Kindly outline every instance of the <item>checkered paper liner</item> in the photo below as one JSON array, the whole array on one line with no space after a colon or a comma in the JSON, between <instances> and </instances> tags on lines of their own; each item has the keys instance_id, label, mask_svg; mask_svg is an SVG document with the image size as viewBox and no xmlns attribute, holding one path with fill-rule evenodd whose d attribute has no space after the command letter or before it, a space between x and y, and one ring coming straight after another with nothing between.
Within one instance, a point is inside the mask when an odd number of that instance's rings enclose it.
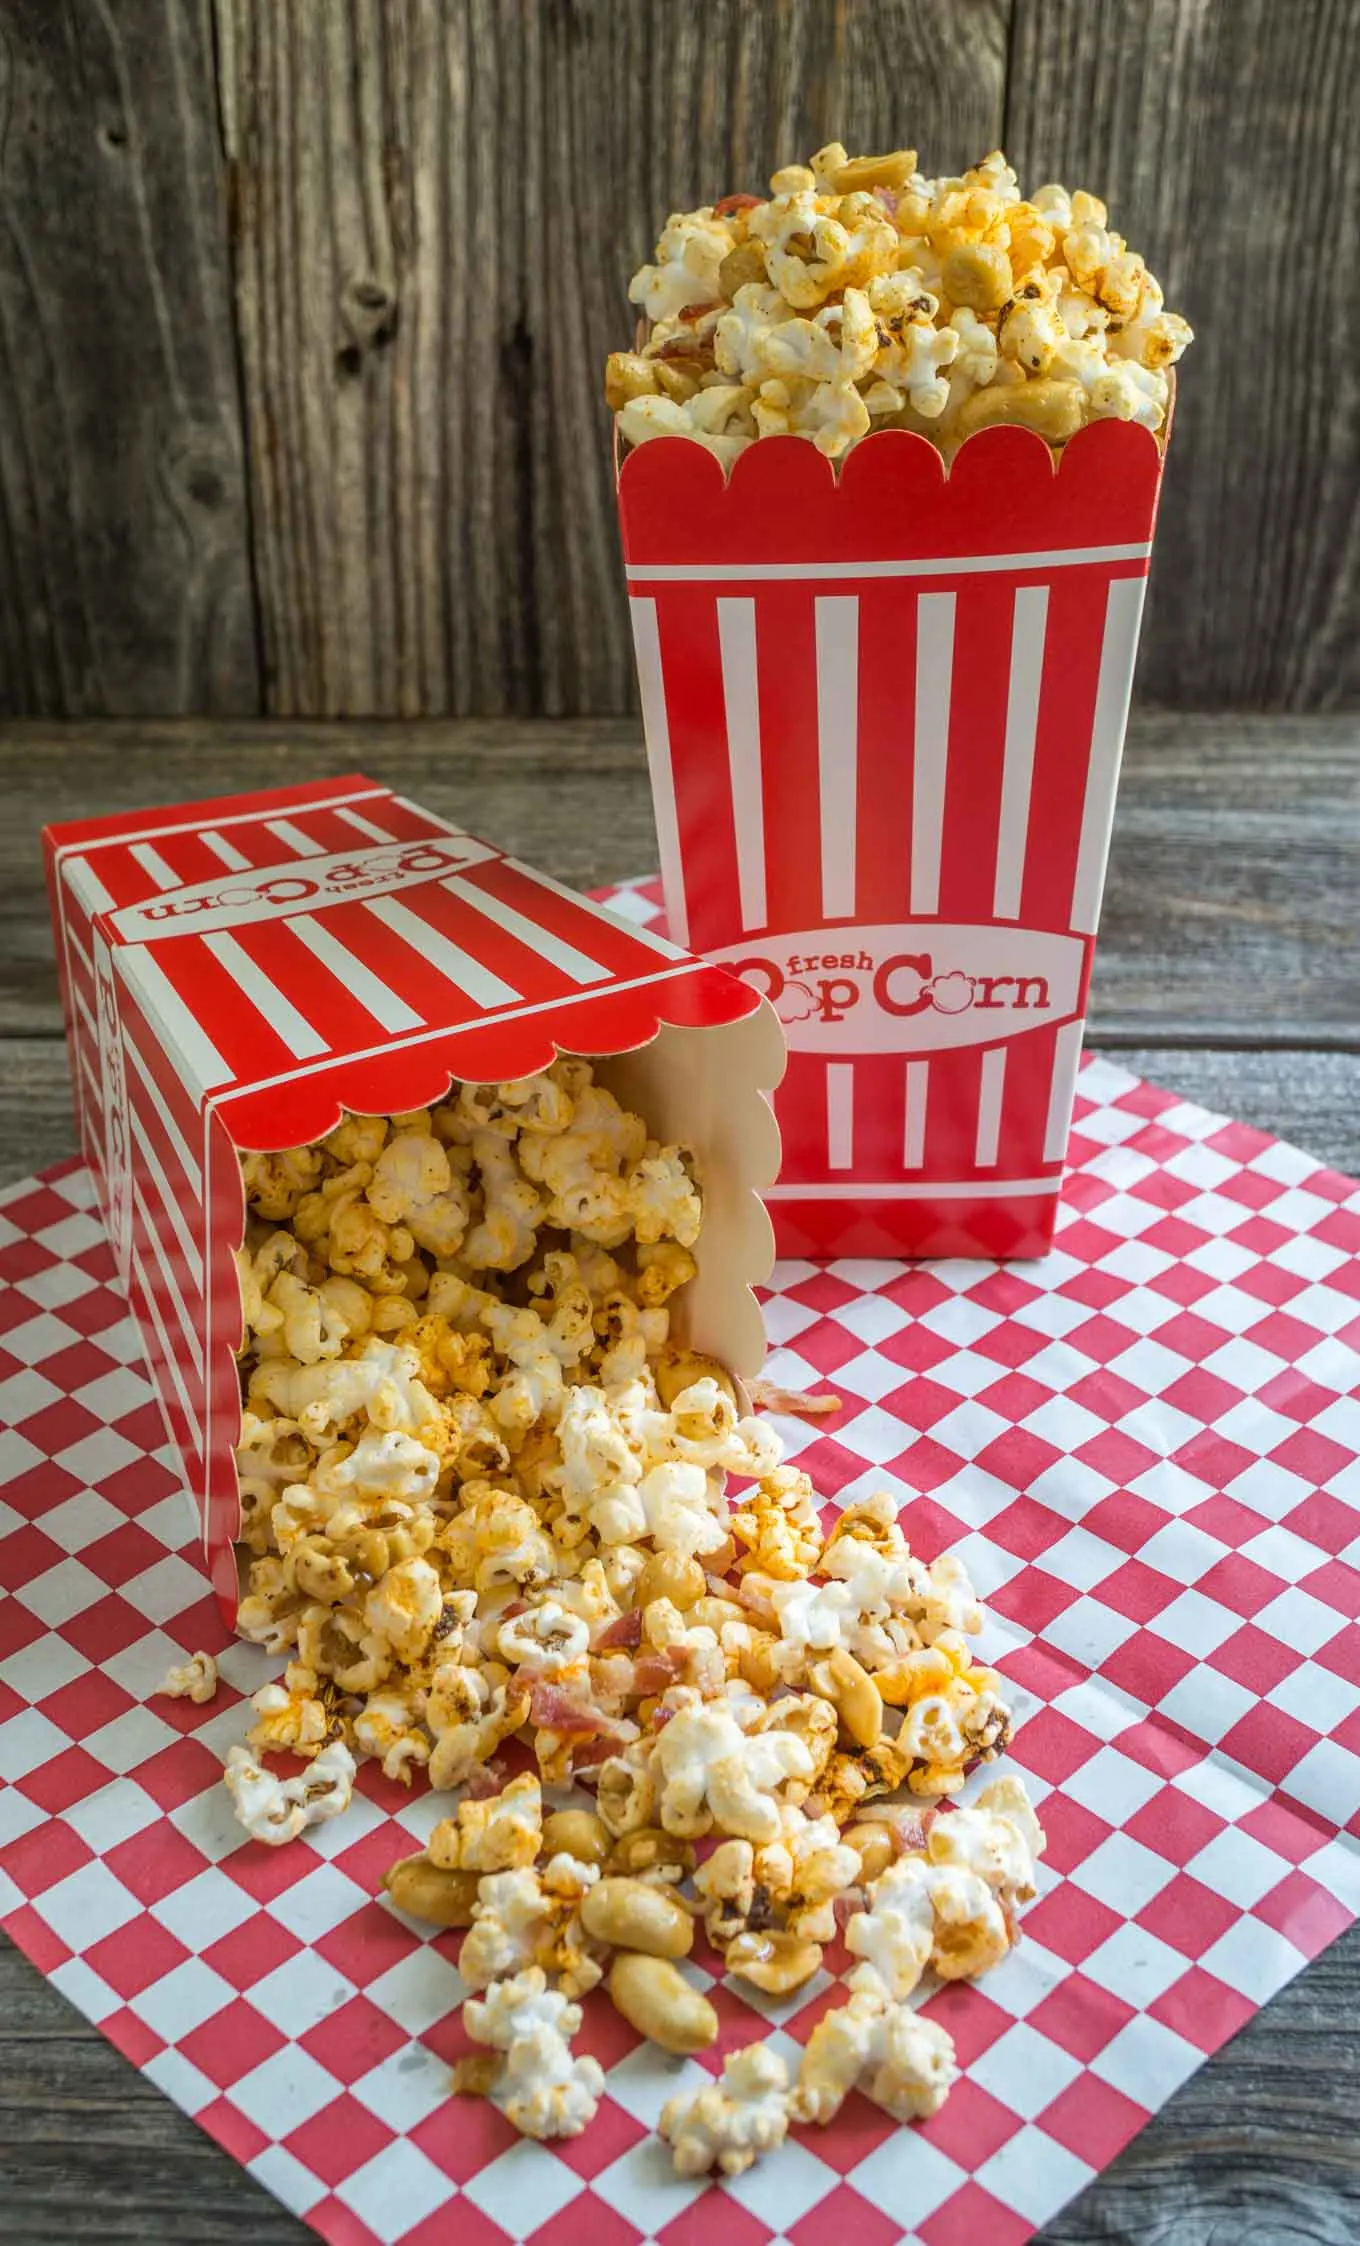
<instances>
[{"instance_id":1,"label":"checkered paper liner","mask_svg":"<svg viewBox=\"0 0 1360 2246\"><path fill-rule=\"evenodd\" d=\"M724 2246L774 2242L1017 2246L1106 2165L1191 2072L1360 1911L1360 1189L1292 1149L1096 1061L1082 1075L1058 1247L1042 1265L784 1264L766 1304L776 1380L838 1388L844 1408L830 1424L781 1423L791 1451L839 1504L889 1480L911 1493L908 1529L918 1551L961 1550L990 1606L986 1654L1008 1673L1024 1721L1014 1757L1041 1803L1049 1850L1019 1948L982 1983L929 1994L967 2072L931 2123L902 2130L862 2096L737 2181L679 2182L652 2131L663 2100L757 2036L794 2059L848 1964L844 1951L790 2004L715 1985L721 2044L682 2066L641 2043L601 1996L588 2000L583 2043L607 2068L607 2097L586 2136L550 2148L519 2141L489 2103L448 2098L448 2065L463 2049L456 1936L424 1931L375 1898L385 1865L422 1844L442 1805L363 1770L351 1813L277 1852L247 1841L233 1821L218 1766L246 1725L242 1701L277 1664L224 1636L83 1171L70 1163L0 1198L0 1924L72 2002L284 2203L341 2246L461 2239L465 2246L624 2246L641 2237L677 2246L716 2221ZM152 1697L171 1660L201 1645L219 1653L223 1688L207 1708ZM613 899L641 918L656 912L650 885ZM701 1949L686 1971L707 1988L719 1962Z\"/></svg>"}]
</instances>

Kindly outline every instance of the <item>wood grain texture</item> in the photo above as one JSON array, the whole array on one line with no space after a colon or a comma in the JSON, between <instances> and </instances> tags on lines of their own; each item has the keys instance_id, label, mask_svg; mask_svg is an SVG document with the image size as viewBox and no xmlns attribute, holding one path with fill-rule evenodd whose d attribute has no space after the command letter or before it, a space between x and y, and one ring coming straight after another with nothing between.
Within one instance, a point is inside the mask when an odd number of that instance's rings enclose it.
<instances>
[{"instance_id":1,"label":"wood grain texture","mask_svg":"<svg viewBox=\"0 0 1360 2246\"><path fill-rule=\"evenodd\" d=\"M764 182L772 168L838 134L867 147L912 141L950 165L990 147L1001 129L1007 0L772 0L754 9L723 0L289 0L216 0L225 131L234 172L236 283L269 708L302 715L620 711L633 705L633 673L615 525L609 425L599 394L604 355L632 333L625 285L671 210Z\"/></svg>"},{"instance_id":2,"label":"wood grain texture","mask_svg":"<svg viewBox=\"0 0 1360 2246\"><path fill-rule=\"evenodd\" d=\"M1098 1044L1326 1045L1353 1051L1360 1040L1360 886L1360 718L1175 717L1141 712L1131 725L1095 977L1090 1037ZM0 1034L53 1035L59 1019L36 837L42 821L79 809L94 813L322 777L358 764L580 887L650 871L657 858L642 744L633 721L484 721L421 725L316 726L12 727L0 734L0 789L10 814L0 825Z\"/></svg>"},{"instance_id":3,"label":"wood grain texture","mask_svg":"<svg viewBox=\"0 0 1360 2246\"><path fill-rule=\"evenodd\" d=\"M1360 2226L1360 2163L1354 2123L1360 2104L1360 2056L1352 2028L1360 1975L1359 1930L1350 1932L1279 1993L1231 2044L1185 2086L1107 2171L1037 2238L1034 2246L1353 2246ZM309 2233L89 2027L0 1935L0 2174L6 2246L238 2246L302 2246Z\"/></svg>"},{"instance_id":4,"label":"wood grain texture","mask_svg":"<svg viewBox=\"0 0 1360 2246\"><path fill-rule=\"evenodd\" d=\"M227 270L224 175L217 129L209 0L3 0L0 28L0 712L139 713L255 710L259 699L237 377Z\"/></svg>"},{"instance_id":5,"label":"wood grain texture","mask_svg":"<svg viewBox=\"0 0 1360 2246\"><path fill-rule=\"evenodd\" d=\"M1007 89L1007 151L1027 182L1056 178L1095 189L1198 331L1179 389L1138 679L1144 696L1182 706L1337 708L1360 696L1360 519L1354 501L1360 478L1360 225L1360 9L1341 0L1055 0L1015 0Z\"/></svg>"}]
</instances>

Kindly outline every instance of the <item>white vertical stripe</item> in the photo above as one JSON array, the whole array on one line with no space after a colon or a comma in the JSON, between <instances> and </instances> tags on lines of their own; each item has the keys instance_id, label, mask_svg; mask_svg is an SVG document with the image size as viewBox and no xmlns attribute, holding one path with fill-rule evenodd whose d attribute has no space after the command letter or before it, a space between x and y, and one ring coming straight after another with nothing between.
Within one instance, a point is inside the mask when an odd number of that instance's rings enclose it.
<instances>
[{"instance_id":1,"label":"white vertical stripe","mask_svg":"<svg viewBox=\"0 0 1360 2246\"><path fill-rule=\"evenodd\" d=\"M904 1156L904 1168L920 1168L924 1161L925 1137L929 1076L929 1063L923 1059L908 1061L906 1065Z\"/></svg>"},{"instance_id":2,"label":"white vertical stripe","mask_svg":"<svg viewBox=\"0 0 1360 2246\"><path fill-rule=\"evenodd\" d=\"M680 946L688 947L688 920L679 843L678 822L656 604L653 599L631 598L629 602L658 841L659 856L670 931Z\"/></svg>"},{"instance_id":3,"label":"white vertical stripe","mask_svg":"<svg viewBox=\"0 0 1360 2246\"><path fill-rule=\"evenodd\" d=\"M921 595L917 605L917 637L915 679L910 906L913 915L934 915L938 909L940 862L948 753L956 598L952 592Z\"/></svg>"},{"instance_id":4,"label":"white vertical stripe","mask_svg":"<svg viewBox=\"0 0 1360 2246\"><path fill-rule=\"evenodd\" d=\"M1049 595L1047 586L1019 588L1015 594L993 909L995 918L1012 919L1019 915L1024 867Z\"/></svg>"},{"instance_id":5,"label":"white vertical stripe","mask_svg":"<svg viewBox=\"0 0 1360 2246\"><path fill-rule=\"evenodd\" d=\"M333 973L362 1005L386 1030L399 1031L422 1027L425 1020L334 935L331 930L308 913L291 918L288 925L324 967Z\"/></svg>"},{"instance_id":6,"label":"white vertical stripe","mask_svg":"<svg viewBox=\"0 0 1360 2246\"><path fill-rule=\"evenodd\" d=\"M1125 729L1129 707L1146 579L1140 577L1114 579L1109 586L1086 787L1070 924L1077 933L1093 933L1098 923Z\"/></svg>"},{"instance_id":7,"label":"white vertical stripe","mask_svg":"<svg viewBox=\"0 0 1360 2246\"><path fill-rule=\"evenodd\" d=\"M145 1095L156 1113L158 1122L172 1146L196 1199L202 1196L202 1172L192 1153L134 1041L130 1037L125 1040L125 1053L141 1082Z\"/></svg>"},{"instance_id":8,"label":"white vertical stripe","mask_svg":"<svg viewBox=\"0 0 1360 2246\"><path fill-rule=\"evenodd\" d=\"M422 955L437 970L480 1007L491 1007L516 1002L523 995L484 966L396 898L388 897L369 901L364 907Z\"/></svg>"},{"instance_id":9,"label":"white vertical stripe","mask_svg":"<svg viewBox=\"0 0 1360 2246\"><path fill-rule=\"evenodd\" d=\"M87 860L80 856L64 861L63 878L73 897L91 918L96 912L113 909L113 899Z\"/></svg>"},{"instance_id":10,"label":"white vertical stripe","mask_svg":"<svg viewBox=\"0 0 1360 2246\"><path fill-rule=\"evenodd\" d=\"M177 1353L171 1347L153 1290L150 1285L145 1266L134 1251L133 1268L139 1282L170 1377L180 1404L191 1443L201 1440L199 1421L191 1406L179 1369ZM143 1221L150 1231L149 1220L143 1211ZM151 1235L154 1244L155 1236L152 1230Z\"/></svg>"},{"instance_id":11,"label":"white vertical stripe","mask_svg":"<svg viewBox=\"0 0 1360 2246\"><path fill-rule=\"evenodd\" d=\"M220 861L227 868L234 871L249 870L251 860L223 835L215 830L203 830L200 839Z\"/></svg>"},{"instance_id":12,"label":"white vertical stripe","mask_svg":"<svg viewBox=\"0 0 1360 2246\"><path fill-rule=\"evenodd\" d=\"M182 886L182 880L151 842L140 842L130 845L130 854L142 868L163 890Z\"/></svg>"},{"instance_id":13,"label":"white vertical stripe","mask_svg":"<svg viewBox=\"0 0 1360 2246\"><path fill-rule=\"evenodd\" d=\"M97 1044L98 1032L95 1020L83 996L73 983L71 989L74 1005L83 1023L89 1038Z\"/></svg>"},{"instance_id":14,"label":"white vertical stripe","mask_svg":"<svg viewBox=\"0 0 1360 2246\"><path fill-rule=\"evenodd\" d=\"M330 1044L289 1000L232 935L222 930L205 934L200 941L286 1044L294 1059L312 1058L331 1050Z\"/></svg>"},{"instance_id":15,"label":"white vertical stripe","mask_svg":"<svg viewBox=\"0 0 1360 2246\"><path fill-rule=\"evenodd\" d=\"M651 928L620 913L513 858L507 858L504 862L508 868L539 887L549 891L596 919L669 959L682 960L686 955L682 948Z\"/></svg>"},{"instance_id":16,"label":"white vertical stripe","mask_svg":"<svg viewBox=\"0 0 1360 2246\"><path fill-rule=\"evenodd\" d=\"M856 912L856 837L858 798L858 597L818 597L815 602L819 790L822 874L822 913L827 918L853 918Z\"/></svg>"},{"instance_id":17,"label":"white vertical stripe","mask_svg":"<svg viewBox=\"0 0 1360 2246\"><path fill-rule=\"evenodd\" d=\"M1076 1079L1081 1055L1084 1024L1081 1019L1063 1025L1057 1032L1043 1150L1044 1161L1061 1161L1066 1157Z\"/></svg>"},{"instance_id":18,"label":"white vertical stripe","mask_svg":"<svg viewBox=\"0 0 1360 2246\"><path fill-rule=\"evenodd\" d=\"M117 946L112 954L117 971L129 988L156 1033L174 1069L196 1101L210 1088L229 1082L233 1073L145 945Z\"/></svg>"},{"instance_id":19,"label":"white vertical stripe","mask_svg":"<svg viewBox=\"0 0 1360 2246\"><path fill-rule=\"evenodd\" d=\"M373 841L383 843L394 839L390 833L384 830L371 818L350 808L339 808L336 816Z\"/></svg>"},{"instance_id":20,"label":"white vertical stripe","mask_svg":"<svg viewBox=\"0 0 1360 2246\"><path fill-rule=\"evenodd\" d=\"M997 1157L1007 1056L1005 1046L987 1050L981 1057L980 1083L975 1148L975 1163L979 1168L995 1166Z\"/></svg>"},{"instance_id":21,"label":"white vertical stripe","mask_svg":"<svg viewBox=\"0 0 1360 2246\"><path fill-rule=\"evenodd\" d=\"M468 830L453 821L446 820L426 806L400 795L393 795L393 803L421 821L427 830L426 836L405 838L414 844L422 839L430 839L433 833L468 838Z\"/></svg>"},{"instance_id":22,"label":"white vertical stripe","mask_svg":"<svg viewBox=\"0 0 1360 2246\"><path fill-rule=\"evenodd\" d=\"M444 878L441 886L555 966L579 985L590 985L610 979L611 971L557 935L528 918L504 901L461 876Z\"/></svg>"},{"instance_id":23,"label":"white vertical stripe","mask_svg":"<svg viewBox=\"0 0 1360 2246\"><path fill-rule=\"evenodd\" d=\"M159 1197L177 1237L187 1265L197 1284L202 1285L202 1258L160 1160L159 1154L137 1114L133 1111L130 1116L131 1132L147 1169L155 1182Z\"/></svg>"},{"instance_id":24,"label":"white vertical stripe","mask_svg":"<svg viewBox=\"0 0 1360 2246\"><path fill-rule=\"evenodd\" d=\"M768 919L767 904L763 791L754 600L721 597L716 603L726 719L730 784L738 874L738 890L743 931L764 929Z\"/></svg>"},{"instance_id":25,"label":"white vertical stripe","mask_svg":"<svg viewBox=\"0 0 1360 2246\"><path fill-rule=\"evenodd\" d=\"M195 1321L185 1302L173 1267L160 1236L160 1230L139 1184L134 1183L133 1194L144 1235L150 1242L156 1263L183 1334L184 1345L183 1356L196 1371L201 1369L201 1345ZM197 1416L190 1413L191 1424Z\"/></svg>"},{"instance_id":26,"label":"white vertical stripe","mask_svg":"<svg viewBox=\"0 0 1360 2246\"><path fill-rule=\"evenodd\" d=\"M833 1063L827 1064L826 1075L828 1160L831 1169L850 1169L853 1165L853 1105L855 1072L852 1063Z\"/></svg>"},{"instance_id":27,"label":"white vertical stripe","mask_svg":"<svg viewBox=\"0 0 1360 2246\"><path fill-rule=\"evenodd\" d=\"M327 854L327 846L305 834L296 824L286 818L280 817L265 822L267 830L298 857L318 856Z\"/></svg>"}]
</instances>

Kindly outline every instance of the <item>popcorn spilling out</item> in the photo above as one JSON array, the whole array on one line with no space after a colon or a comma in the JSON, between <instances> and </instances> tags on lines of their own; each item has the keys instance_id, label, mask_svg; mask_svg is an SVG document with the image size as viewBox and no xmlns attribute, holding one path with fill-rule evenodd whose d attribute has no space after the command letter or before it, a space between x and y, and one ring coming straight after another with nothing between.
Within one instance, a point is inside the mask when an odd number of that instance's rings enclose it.
<instances>
[{"instance_id":1,"label":"popcorn spilling out","mask_svg":"<svg viewBox=\"0 0 1360 2246\"><path fill-rule=\"evenodd\" d=\"M465 2023L483 2052L459 2065L457 2087L489 2094L526 2135L571 2137L590 2124L603 2086L599 2066L572 2053L582 1997L599 1987L637 2033L680 2055L714 2044L719 2015L682 1970L700 1927L734 1979L778 2000L812 1980L841 1922L853 1961L848 2002L820 2022L795 2085L761 2048L731 2055L718 2082L667 2105L661 2125L682 2174L739 2174L799 2120L826 2120L857 2084L900 2119L934 2111L956 2073L948 2036L910 2008L920 1984L981 1972L1009 1949L1044 1839L1018 1779L994 1781L969 1808L946 1805L1011 1738L999 1677L973 1659L983 1613L957 1560L917 1558L886 1491L841 1512L828 1532L813 1489L726 1371L671 1326L697 1268L702 1196L683 1148L657 1140L578 1059L521 1082L459 1087L431 1111L346 1118L318 1145L244 1157L241 1489L247 1578L238 1626L287 1665L254 1695L247 1743L230 1749L225 1782L245 1830L275 1846L347 1807L360 1755L397 1783L460 1793L420 1854L390 1867L383 1882L392 1907L462 1935ZM835 230L815 232L818 257L876 255L882 212L862 211L843 254ZM198 1655L162 1689L209 1696L214 1665ZM544 1815L543 1786L591 1788L574 1806ZM301 1775L275 1776L265 1758L296 1757ZM797 263L793 233L768 238Z\"/></svg>"},{"instance_id":2,"label":"popcorn spilling out","mask_svg":"<svg viewBox=\"0 0 1360 2246\"><path fill-rule=\"evenodd\" d=\"M606 398L630 447L664 435L689 435L728 465L755 439L776 433L804 436L833 459L874 429L905 428L929 437L948 457L972 431L994 424L1024 425L1058 447L1092 419L1117 418L1161 430L1170 400L1167 371L1194 337L1186 320L1165 310L1161 285L1109 223L1105 205L1094 195L1050 183L1024 198L1015 173L998 150L960 177L924 178L913 150L856 159L836 142L773 175L768 200L744 194L667 220L652 263L635 273L628 293L648 325L638 349L612 353L606 366Z\"/></svg>"}]
</instances>

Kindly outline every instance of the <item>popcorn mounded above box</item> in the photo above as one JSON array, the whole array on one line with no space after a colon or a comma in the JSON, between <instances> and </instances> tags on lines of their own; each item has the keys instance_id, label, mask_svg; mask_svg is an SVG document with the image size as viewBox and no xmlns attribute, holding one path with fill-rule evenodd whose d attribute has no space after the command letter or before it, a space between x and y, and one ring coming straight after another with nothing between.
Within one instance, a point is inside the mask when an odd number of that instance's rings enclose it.
<instances>
[{"instance_id":1,"label":"popcorn mounded above box","mask_svg":"<svg viewBox=\"0 0 1360 2246\"><path fill-rule=\"evenodd\" d=\"M300 1145L331 1131L343 1112L407 1112L443 1099L451 1082L516 1080L548 1066L559 1051L612 1057L602 1073L670 1136L690 1144L706 1182L706 1224L687 1306L691 1338L746 1373L758 1368L765 1342L752 1287L769 1273L771 1228L757 1197L778 1170L778 1139L766 1096L783 1070L782 1038L771 1010L748 984L566 888L360 774L308 785L48 828L45 848L80 1135L170 1433L200 1509L206 1560L223 1607L234 1610L241 1305L233 1251L243 1239L245 1212L238 1152Z\"/></svg>"}]
</instances>

